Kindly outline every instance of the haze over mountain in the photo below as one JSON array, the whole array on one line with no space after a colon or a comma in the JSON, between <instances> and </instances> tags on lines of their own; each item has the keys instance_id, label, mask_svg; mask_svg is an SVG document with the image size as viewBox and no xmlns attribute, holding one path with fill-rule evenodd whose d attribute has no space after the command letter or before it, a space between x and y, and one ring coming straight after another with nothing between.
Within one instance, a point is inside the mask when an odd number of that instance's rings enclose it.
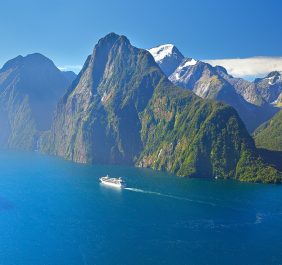
<instances>
[{"instance_id":1,"label":"haze over mountain","mask_svg":"<svg viewBox=\"0 0 282 265\"><path fill-rule=\"evenodd\" d=\"M235 110L230 106L210 100L202 99L190 91L173 85L162 72L149 52L132 46L127 38L112 33L99 40L92 54L87 59L82 70L63 98L59 103L51 130L42 137L40 147L42 151L69 159L77 162L90 163L134 164L137 166L169 171L180 176L235 178L246 181L275 182L281 182L281 173L274 168L264 164L257 154L253 139L249 135Z\"/></svg>"},{"instance_id":2,"label":"haze over mountain","mask_svg":"<svg viewBox=\"0 0 282 265\"><path fill-rule=\"evenodd\" d=\"M51 60L40 54L36 53L25 56L19 56L7 62L0 70L0 142L2 147L7 147L21 149L31 149L35 148L36 142L40 132L50 129L53 113L60 97L65 93L67 88L70 84L74 75L70 73L63 73L57 68Z\"/></svg>"},{"instance_id":3,"label":"haze over mountain","mask_svg":"<svg viewBox=\"0 0 282 265\"><path fill-rule=\"evenodd\" d=\"M71 83L76 77L77 76L74 72L70 71L61 71L64 77Z\"/></svg>"},{"instance_id":4,"label":"haze over mountain","mask_svg":"<svg viewBox=\"0 0 282 265\"><path fill-rule=\"evenodd\" d=\"M267 83L267 87L263 79L250 82L240 78L235 78L227 73L226 69L220 66L216 66L214 67L207 63L190 58L183 59L177 66L176 62L170 57L174 57L170 51L162 50L162 59L160 63L158 50L167 45L162 45L149 50L165 74L167 68L171 61L173 61L171 74L167 75L170 81L179 86L191 90L200 97L218 100L233 106L237 111L244 122L247 129L251 132L255 130L258 126L272 117L278 110L271 103L271 99L274 99L278 97L280 90L280 83L274 88L274 84ZM177 48L170 44L170 50L178 50ZM268 97L267 95L272 93L272 97ZM277 82L278 78L274 80ZM163 67L165 64L165 70Z\"/></svg>"}]
</instances>

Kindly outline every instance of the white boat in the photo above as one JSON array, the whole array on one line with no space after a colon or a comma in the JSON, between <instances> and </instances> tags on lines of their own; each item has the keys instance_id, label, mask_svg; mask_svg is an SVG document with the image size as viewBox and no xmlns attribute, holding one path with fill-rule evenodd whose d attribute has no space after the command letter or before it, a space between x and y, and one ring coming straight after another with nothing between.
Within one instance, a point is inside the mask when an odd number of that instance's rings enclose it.
<instances>
[{"instance_id":1,"label":"white boat","mask_svg":"<svg viewBox=\"0 0 282 265\"><path fill-rule=\"evenodd\" d=\"M100 182L103 184L114 187L118 188L122 188L126 186L125 185L124 181L120 178L111 178L107 175L108 176L104 176L100 178Z\"/></svg>"}]
</instances>

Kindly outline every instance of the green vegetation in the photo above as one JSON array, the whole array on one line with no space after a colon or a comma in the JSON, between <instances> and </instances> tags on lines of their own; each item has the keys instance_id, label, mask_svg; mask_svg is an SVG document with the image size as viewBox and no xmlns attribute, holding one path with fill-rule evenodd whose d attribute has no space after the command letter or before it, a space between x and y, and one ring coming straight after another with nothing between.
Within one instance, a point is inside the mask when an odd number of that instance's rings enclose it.
<instances>
[{"instance_id":1,"label":"green vegetation","mask_svg":"<svg viewBox=\"0 0 282 265\"><path fill-rule=\"evenodd\" d=\"M271 182L276 183L281 181L281 174L275 168L265 165L257 154L254 142L247 132L236 111L231 107L211 100L203 100L191 92L171 84L158 67L150 54L146 51L133 47L125 37L114 34L110 34L98 42L93 53L86 62L82 72L59 105L51 131L41 139L41 150L79 162L88 163L122 163L172 172L180 176L234 178L245 181Z\"/></svg>"},{"instance_id":2,"label":"green vegetation","mask_svg":"<svg viewBox=\"0 0 282 265\"><path fill-rule=\"evenodd\" d=\"M272 119L262 125L255 131L254 136L256 144L257 147L261 148L270 149L268 150L282 151L282 110L276 114Z\"/></svg>"},{"instance_id":3,"label":"green vegetation","mask_svg":"<svg viewBox=\"0 0 282 265\"><path fill-rule=\"evenodd\" d=\"M270 182L275 183L281 181L281 175L275 168L265 165L256 153L253 141L249 135L234 109L228 106L212 101L204 101L194 95L188 91L182 90L164 81L158 88L148 107L142 114L142 129L141 133L144 144L144 149L137 161L137 165L143 167L149 167L159 170L166 170L181 176L232 178L236 178L243 181L262 182Z\"/></svg>"}]
</instances>

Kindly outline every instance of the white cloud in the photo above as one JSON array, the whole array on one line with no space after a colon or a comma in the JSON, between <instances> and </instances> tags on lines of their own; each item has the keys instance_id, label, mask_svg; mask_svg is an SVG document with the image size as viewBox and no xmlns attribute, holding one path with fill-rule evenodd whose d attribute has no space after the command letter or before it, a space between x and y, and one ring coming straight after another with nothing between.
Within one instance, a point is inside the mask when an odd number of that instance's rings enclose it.
<instances>
[{"instance_id":1,"label":"white cloud","mask_svg":"<svg viewBox=\"0 0 282 265\"><path fill-rule=\"evenodd\" d=\"M282 57L252 57L248 58L236 58L224 59L202 60L214 66L219 65L224 67L227 69L228 73L236 77L248 78L249 77L260 77L265 76L272 71L282 71ZM58 67L62 71L72 71L78 73L82 69L82 65L67 65Z\"/></svg>"},{"instance_id":2,"label":"white cloud","mask_svg":"<svg viewBox=\"0 0 282 265\"><path fill-rule=\"evenodd\" d=\"M233 59L222 59L206 60L202 60L214 66L218 65L222 66L227 69L228 73L236 77L259 77L264 76L273 71L282 71L282 57L252 57L248 58L239 59L241 58Z\"/></svg>"},{"instance_id":3,"label":"white cloud","mask_svg":"<svg viewBox=\"0 0 282 265\"><path fill-rule=\"evenodd\" d=\"M58 68L62 71L72 71L76 73L77 73L82 69L82 65L66 65L64 66L59 66Z\"/></svg>"}]
</instances>

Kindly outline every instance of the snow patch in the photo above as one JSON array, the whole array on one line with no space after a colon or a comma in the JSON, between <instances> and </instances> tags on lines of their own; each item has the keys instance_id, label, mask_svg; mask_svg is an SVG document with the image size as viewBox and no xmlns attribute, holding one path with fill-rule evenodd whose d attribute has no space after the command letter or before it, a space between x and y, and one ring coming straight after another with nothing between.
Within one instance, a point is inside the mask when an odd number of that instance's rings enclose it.
<instances>
[{"instance_id":1,"label":"snow patch","mask_svg":"<svg viewBox=\"0 0 282 265\"><path fill-rule=\"evenodd\" d=\"M264 79L268 80L268 84L271 85L273 85L275 83L274 80L275 76L270 76L272 77L267 77Z\"/></svg>"},{"instance_id":2,"label":"snow patch","mask_svg":"<svg viewBox=\"0 0 282 265\"><path fill-rule=\"evenodd\" d=\"M102 99L101 97L101 102L104 103L105 99L106 101L107 95L106 90L103 94Z\"/></svg>"},{"instance_id":3,"label":"snow patch","mask_svg":"<svg viewBox=\"0 0 282 265\"><path fill-rule=\"evenodd\" d=\"M175 71L171 76L169 79L172 81L177 81L181 80L185 75L186 77L189 70L189 67L196 65L198 62L198 61L192 58L186 58L181 64Z\"/></svg>"},{"instance_id":4,"label":"snow patch","mask_svg":"<svg viewBox=\"0 0 282 265\"><path fill-rule=\"evenodd\" d=\"M268 83L270 85L272 85L280 81L281 77L281 75L277 76L278 75L274 75L270 77L267 77L264 79L269 80Z\"/></svg>"},{"instance_id":5,"label":"snow patch","mask_svg":"<svg viewBox=\"0 0 282 265\"><path fill-rule=\"evenodd\" d=\"M192 58L191 59L187 59L187 60L183 65L182 67L184 68L185 67L192 66L197 64L197 60L196 60Z\"/></svg>"},{"instance_id":6,"label":"snow patch","mask_svg":"<svg viewBox=\"0 0 282 265\"><path fill-rule=\"evenodd\" d=\"M159 62L165 58L165 57L170 56L172 55L174 46L173 44L164 44L166 45L161 45L150 49L148 50L152 55L157 63L158 62Z\"/></svg>"}]
</instances>

